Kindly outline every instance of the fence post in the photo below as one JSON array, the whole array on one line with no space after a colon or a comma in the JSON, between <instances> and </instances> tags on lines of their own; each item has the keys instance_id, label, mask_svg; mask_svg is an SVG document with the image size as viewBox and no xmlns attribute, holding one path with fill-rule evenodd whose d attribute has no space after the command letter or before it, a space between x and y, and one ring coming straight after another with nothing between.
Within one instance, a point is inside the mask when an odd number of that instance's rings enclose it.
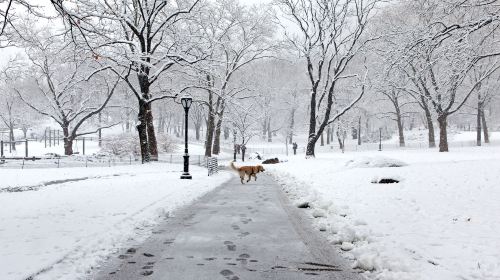
<instances>
[{"instance_id":1,"label":"fence post","mask_svg":"<svg viewBox=\"0 0 500 280\"><path fill-rule=\"evenodd\" d=\"M44 134L44 146L46 149L47 145L47 129L45 129Z\"/></svg>"},{"instance_id":2,"label":"fence post","mask_svg":"<svg viewBox=\"0 0 500 280\"><path fill-rule=\"evenodd\" d=\"M82 150L84 156L85 154L85 137L83 137L82 142Z\"/></svg>"},{"instance_id":3,"label":"fence post","mask_svg":"<svg viewBox=\"0 0 500 280\"><path fill-rule=\"evenodd\" d=\"M28 155L28 139L25 139L25 156L27 159Z\"/></svg>"}]
</instances>

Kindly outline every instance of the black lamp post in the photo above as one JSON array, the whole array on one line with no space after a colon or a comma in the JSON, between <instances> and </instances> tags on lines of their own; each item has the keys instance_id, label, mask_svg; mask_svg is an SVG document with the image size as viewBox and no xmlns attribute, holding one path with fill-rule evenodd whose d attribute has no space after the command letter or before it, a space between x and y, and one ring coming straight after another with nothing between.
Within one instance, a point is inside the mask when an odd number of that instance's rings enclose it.
<instances>
[{"instance_id":1,"label":"black lamp post","mask_svg":"<svg viewBox=\"0 0 500 280\"><path fill-rule=\"evenodd\" d=\"M192 103L192 97L188 94L186 94L181 97L181 103L184 109L185 113L185 152L183 158L184 156L184 171L180 178L183 179L192 179L192 177L189 172L189 164L188 143L188 112L190 107Z\"/></svg>"}]
</instances>

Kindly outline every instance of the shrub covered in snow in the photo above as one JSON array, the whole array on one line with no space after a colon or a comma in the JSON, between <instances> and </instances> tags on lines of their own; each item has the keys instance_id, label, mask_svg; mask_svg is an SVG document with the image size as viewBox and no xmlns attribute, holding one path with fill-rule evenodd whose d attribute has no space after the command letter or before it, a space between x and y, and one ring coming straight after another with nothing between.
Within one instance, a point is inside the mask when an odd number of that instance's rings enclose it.
<instances>
[{"instance_id":1,"label":"shrub covered in snow","mask_svg":"<svg viewBox=\"0 0 500 280\"><path fill-rule=\"evenodd\" d=\"M131 155L136 156L140 156L140 145L138 135L135 133L125 133L117 135L111 136L104 139L102 147L103 151L111 154L117 156L126 156ZM159 135L157 138L158 148L159 152L164 152L168 153L175 152L177 147L172 139L166 135Z\"/></svg>"}]
</instances>

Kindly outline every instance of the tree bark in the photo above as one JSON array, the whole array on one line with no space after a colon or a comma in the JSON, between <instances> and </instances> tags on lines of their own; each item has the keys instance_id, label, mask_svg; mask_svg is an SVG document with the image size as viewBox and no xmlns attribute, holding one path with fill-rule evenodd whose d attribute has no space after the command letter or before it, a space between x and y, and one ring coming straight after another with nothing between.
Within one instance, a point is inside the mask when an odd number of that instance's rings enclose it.
<instances>
[{"instance_id":1,"label":"tree bark","mask_svg":"<svg viewBox=\"0 0 500 280\"><path fill-rule=\"evenodd\" d=\"M425 97L421 97L423 104L422 102L422 107L424 111L427 125L428 133L428 140L429 148L435 148L436 146L435 138L435 134L433 122L431 113L428 107L427 102L424 98Z\"/></svg>"},{"instance_id":2,"label":"tree bark","mask_svg":"<svg viewBox=\"0 0 500 280\"><path fill-rule=\"evenodd\" d=\"M484 135L484 143L490 143L489 137L489 133L485 116L484 112L484 108L482 108L481 111L482 127Z\"/></svg>"},{"instance_id":3,"label":"tree bark","mask_svg":"<svg viewBox=\"0 0 500 280\"><path fill-rule=\"evenodd\" d=\"M402 121L401 113L399 109L400 108L396 108L396 120L398 129L399 141L399 146L401 147L405 147L404 130L404 129Z\"/></svg>"},{"instance_id":4,"label":"tree bark","mask_svg":"<svg viewBox=\"0 0 500 280\"><path fill-rule=\"evenodd\" d=\"M212 148L214 129L215 123L214 125L215 120L213 105L213 96L211 92L209 92L208 111L207 123L206 127L206 131L205 152L205 156L207 157L211 157L212 155Z\"/></svg>"},{"instance_id":5,"label":"tree bark","mask_svg":"<svg viewBox=\"0 0 500 280\"><path fill-rule=\"evenodd\" d=\"M214 141L213 145L213 149L212 153L218 155L220 152L220 141L222 128L222 124L225 107L225 100L220 97L219 96L217 103L220 105L216 107L218 109L217 112L218 117L217 122L215 129Z\"/></svg>"},{"instance_id":6,"label":"tree bark","mask_svg":"<svg viewBox=\"0 0 500 280\"><path fill-rule=\"evenodd\" d=\"M14 130L14 126L12 123L11 126L9 128L9 138L11 143L10 144L12 150L15 151L16 151L16 143L14 142L15 140Z\"/></svg>"},{"instance_id":7,"label":"tree bark","mask_svg":"<svg viewBox=\"0 0 500 280\"><path fill-rule=\"evenodd\" d=\"M477 146L481 146L482 138L481 124L482 120L481 117L481 109L482 105L480 99L480 94L478 94L478 100L476 118L476 144Z\"/></svg>"},{"instance_id":8,"label":"tree bark","mask_svg":"<svg viewBox=\"0 0 500 280\"><path fill-rule=\"evenodd\" d=\"M331 127L329 126L327 127L326 138L326 144L329 145L330 143L330 139Z\"/></svg>"},{"instance_id":9,"label":"tree bark","mask_svg":"<svg viewBox=\"0 0 500 280\"><path fill-rule=\"evenodd\" d=\"M325 142L324 144L324 133L321 133L320 140L320 146L324 146Z\"/></svg>"},{"instance_id":10,"label":"tree bark","mask_svg":"<svg viewBox=\"0 0 500 280\"><path fill-rule=\"evenodd\" d=\"M295 113L296 109L294 108L292 108L291 113L290 120L289 133L288 138L289 136L289 144L291 144L293 143L293 139L295 119Z\"/></svg>"},{"instance_id":11,"label":"tree bark","mask_svg":"<svg viewBox=\"0 0 500 280\"><path fill-rule=\"evenodd\" d=\"M447 115L443 114L438 117L438 121L440 132L439 148L439 152L448 152L449 150L447 138Z\"/></svg>"},{"instance_id":12,"label":"tree bark","mask_svg":"<svg viewBox=\"0 0 500 280\"><path fill-rule=\"evenodd\" d=\"M268 142L272 142L272 134L271 125L271 121L270 118L267 124L267 140Z\"/></svg>"},{"instance_id":13,"label":"tree bark","mask_svg":"<svg viewBox=\"0 0 500 280\"><path fill-rule=\"evenodd\" d=\"M70 137L69 132L69 124L66 124L64 122L62 127L63 133L63 140L64 150L64 154L68 156L73 154L73 137Z\"/></svg>"},{"instance_id":14,"label":"tree bark","mask_svg":"<svg viewBox=\"0 0 500 280\"><path fill-rule=\"evenodd\" d=\"M195 130L196 140L199 141L200 139L200 129L201 125L200 124L196 124L195 126Z\"/></svg>"},{"instance_id":15,"label":"tree bark","mask_svg":"<svg viewBox=\"0 0 500 280\"><path fill-rule=\"evenodd\" d=\"M147 105L144 101L140 100L139 104L138 123L136 127L138 132L140 145L142 163L149 162L150 162L150 152L148 139L147 124L147 116L146 118L147 112Z\"/></svg>"},{"instance_id":16,"label":"tree bark","mask_svg":"<svg viewBox=\"0 0 500 280\"><path fill-rule=\"evenodd\" d=\"M357 140L359 141L357 141L358 146L361 145L361 115L358 119L358 128L357 135L358 139Z\"/></svg>"}]
</instances>

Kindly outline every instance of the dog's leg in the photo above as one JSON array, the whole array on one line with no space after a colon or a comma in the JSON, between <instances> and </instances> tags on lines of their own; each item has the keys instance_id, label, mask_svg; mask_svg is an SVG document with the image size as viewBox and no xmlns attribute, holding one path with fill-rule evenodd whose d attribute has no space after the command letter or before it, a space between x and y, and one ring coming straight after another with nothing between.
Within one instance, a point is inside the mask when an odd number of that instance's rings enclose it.
<instances>
[{"instance_id":1,"label":"dog's leg","mask_svg":"<svg viewBox=\"0 0 500 280\"><path fill-rule=\"evenodd\" d=\"M241 184L244 184L244 177L240 177Z\"/></svg>"},{"instance_id":2,"label":"dog's leg","mask_svg":"<svg viewBox=\"0 0 500 280\"><path fill-rule=\"evenodd\" d=\"M257 179L257 178L256 174L254 174L255 182Z\"/></svg>"},{"instance_id":3,"label":"dog's leg","mask_svg":"<svg viewBox=\"0 0 500 280\"><path fill-rule=\"evenodd\" d=\"M248 177L247 183L248 182L250 182L252 175L253 174L249 174Z\"/></svg>"}]
</instances>

